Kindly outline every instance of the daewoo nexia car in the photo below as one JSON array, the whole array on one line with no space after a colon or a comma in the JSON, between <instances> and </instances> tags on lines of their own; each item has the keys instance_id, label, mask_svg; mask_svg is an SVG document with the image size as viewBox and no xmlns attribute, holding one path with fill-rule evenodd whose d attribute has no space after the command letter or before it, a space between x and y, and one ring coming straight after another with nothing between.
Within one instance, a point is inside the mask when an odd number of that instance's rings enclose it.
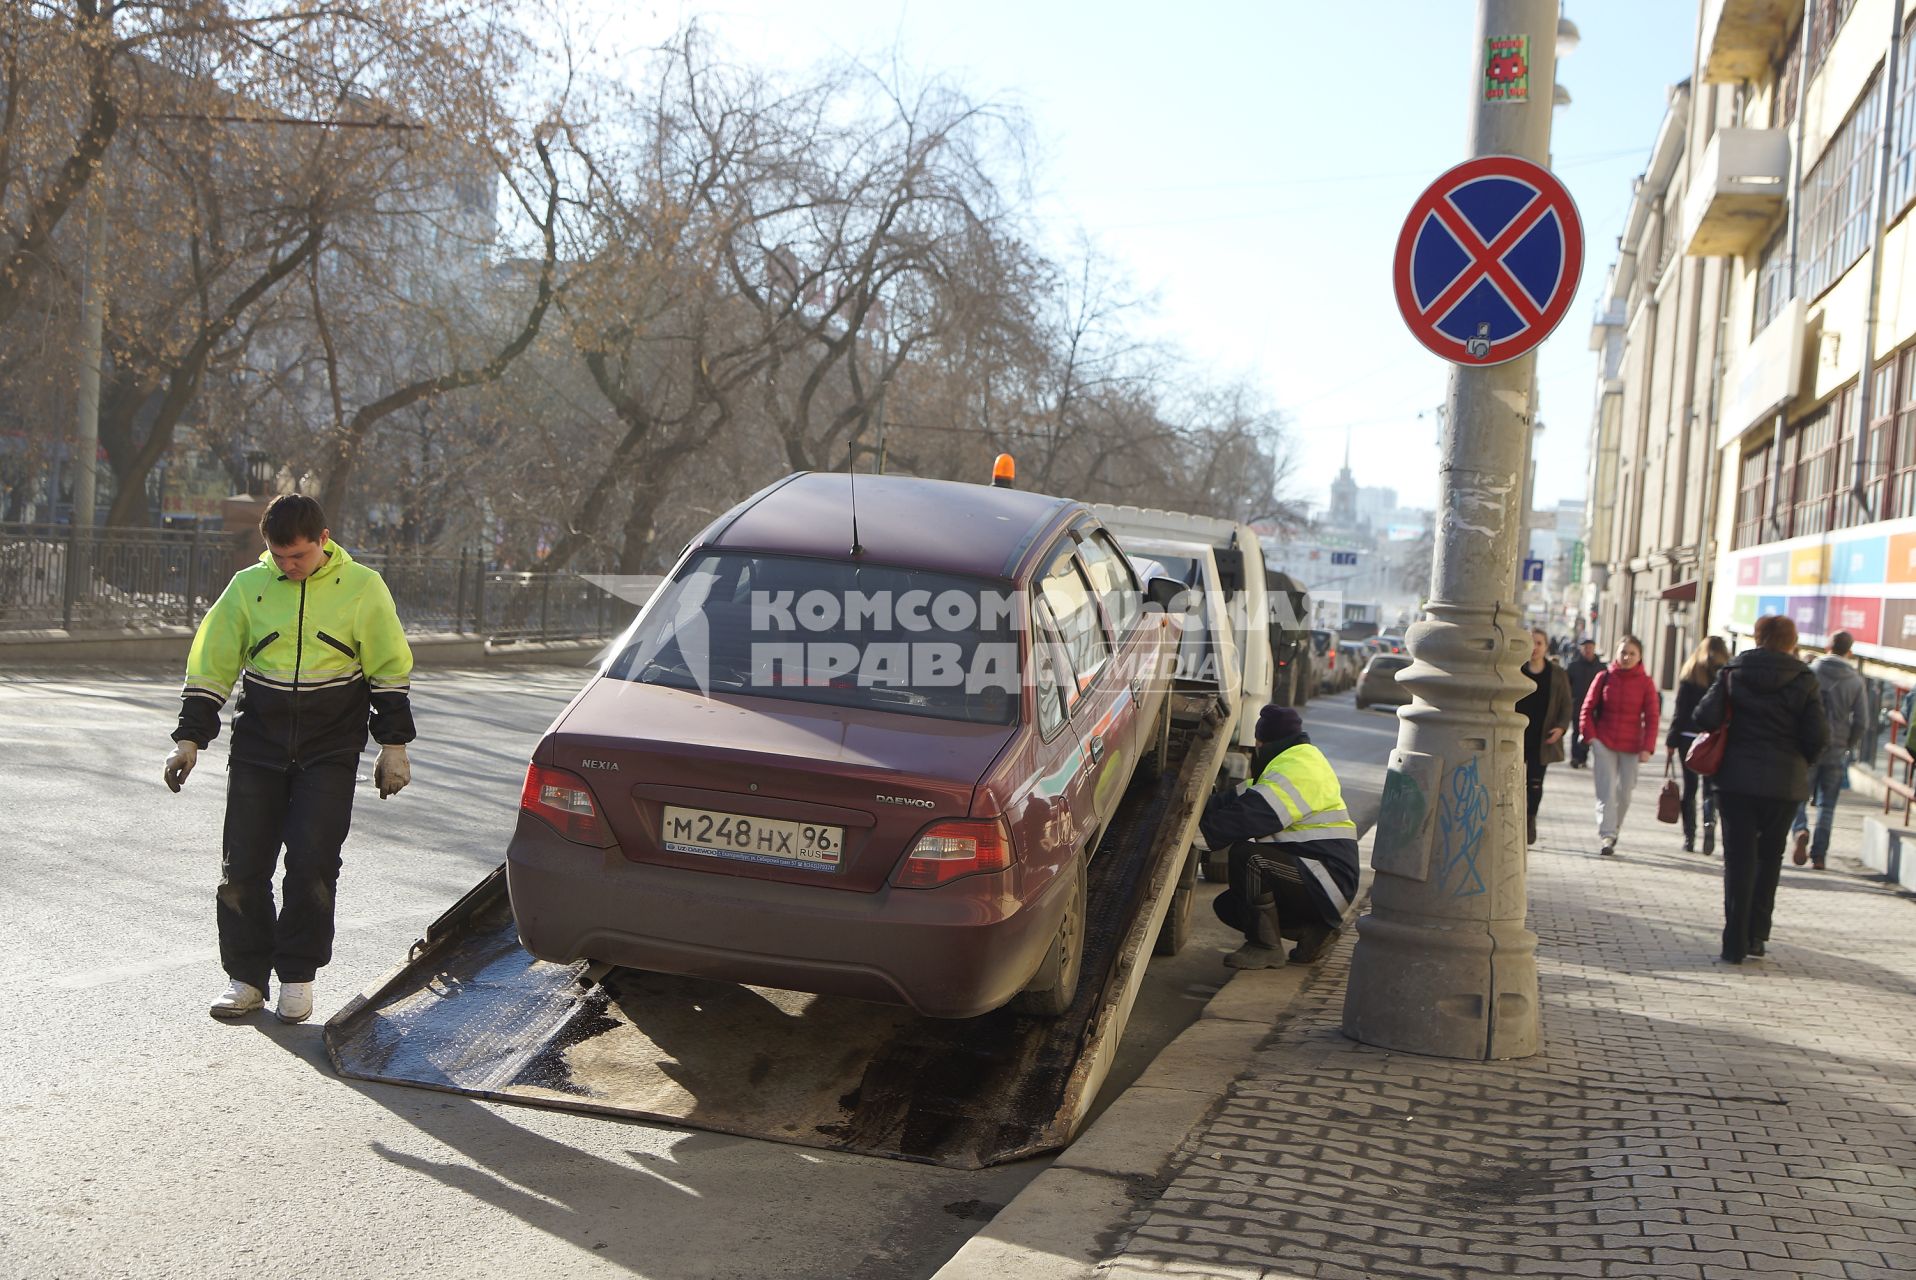
<instances>
[{"instance_id":1,"label":"daewoo nexia car","mask_svg":"<svg viewBox=\"0 0 1916 1280\"><path fill-rule=\"evenodd\" d=\"M1062 1013L1076 988L1083 943L1087 862L1143 754L1155 754L1157 716L1170 714L1159 669L1164 617L1144 608L1134 569L1083 504L1015 490L888 476L798 473L743 502L697 537L598 674L550 727L530 763L507 863L511 900L523 944L542 960L595 962L908 1005L926 1016L978 1016L1013 999L1036 1014Z\"/></svg>"}]
</instances>

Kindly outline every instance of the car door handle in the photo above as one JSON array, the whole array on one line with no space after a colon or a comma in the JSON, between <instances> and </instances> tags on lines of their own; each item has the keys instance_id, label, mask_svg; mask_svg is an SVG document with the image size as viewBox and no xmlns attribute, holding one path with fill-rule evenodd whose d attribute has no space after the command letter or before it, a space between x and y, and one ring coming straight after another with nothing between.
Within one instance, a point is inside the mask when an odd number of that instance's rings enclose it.
<instances>
[{"instance_id":1,"label":"car door handle","mask_svg":"<svg viewBox=\"0 0 1916 1280\"><path fill-rule=\"evenodd\" d=\"M1105 752L1104 738L1100 735L1089 738L1088 745L1089 756L1094 762L1101 761Z\"/></svg>"}]
</instances>

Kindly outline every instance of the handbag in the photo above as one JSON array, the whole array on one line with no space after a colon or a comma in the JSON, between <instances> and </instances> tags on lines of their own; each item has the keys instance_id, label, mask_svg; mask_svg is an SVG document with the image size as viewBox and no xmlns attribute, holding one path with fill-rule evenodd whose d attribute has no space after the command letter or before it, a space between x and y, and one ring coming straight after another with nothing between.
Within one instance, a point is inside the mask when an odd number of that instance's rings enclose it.
<instances>
[{"instance_id":1,"label":"handbag","mask_svg":"<svg viewBox=\"0 0 1916 1280\"><path fill-rule=\"evenodd\" d=\"M1678 823L1681 818L1681 789L1672 776L1674 767L1674 752L1667 752L1666 757L1665 781L1659 795L1657 811L1657 820L1664 823Z\"/></svg>"},{"instance_id":2,"label":"handbag","mask_svg":"<svg viewBox=\"0 0 1916 1280\"><path fill-rule=\"evenodd\" d=\"M1724 711L1722 723L1715 729L1699 733L1688 748L1685 758L1685 768L1701 776L1714 776L1721 766L1732 718L1731 679L1727 669L1722 676L1725 687Z\"/></svg>"}]
</instances>

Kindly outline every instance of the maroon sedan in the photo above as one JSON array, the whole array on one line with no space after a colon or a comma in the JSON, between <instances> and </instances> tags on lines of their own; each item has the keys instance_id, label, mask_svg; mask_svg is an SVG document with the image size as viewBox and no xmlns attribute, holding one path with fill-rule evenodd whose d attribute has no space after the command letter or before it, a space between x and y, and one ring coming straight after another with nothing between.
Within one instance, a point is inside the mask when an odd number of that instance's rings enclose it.
<instances>
[{"instance_id":1,"label":"maroon sedan","mask_svg":"<svg viewBox=\"0 0 1916 1280\"><path fill-rule=\"evenodd\" d=\"M595 962L909 1005L930 1017L978 1016L1020 995L1028 1011L1055 1015L1070 1005L1081 961L1088 859L1169 705L1157 670L1162 616L1145 611L1132 567L1083 504L1012 490L900 477L859 477L855 497L845 474L800 474L782 480L727 513L695 540L599 674L560 715L534 753L507 862L512 903L523 944L542 960Z\"/></svg>"}]
</instances>

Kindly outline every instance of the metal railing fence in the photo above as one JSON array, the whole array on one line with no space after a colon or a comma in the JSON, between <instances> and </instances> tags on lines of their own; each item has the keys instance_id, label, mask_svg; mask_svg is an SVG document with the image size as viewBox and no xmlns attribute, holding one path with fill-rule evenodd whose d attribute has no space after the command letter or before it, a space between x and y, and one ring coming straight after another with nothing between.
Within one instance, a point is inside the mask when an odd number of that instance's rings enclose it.
<instances>
[{"instance_id":1,"label":"metal railing fence","mask_svg":"<svg viewBox=\"0 0 1916 1280\"><path fill-rule=\"evenodd\" d=\"M257 556L256 536L213 532L80 530L64 525L0 524L0 632L57 629L71 632L132 631L195 625L232 576ZM496 640L550 640L600 638L614 634L630 622L637 608L571 572L517 572L489 568L474 551L452 555L354 551L354 558L382 573L407 632L468 634Z\"/></svg>"}]
</instances>

